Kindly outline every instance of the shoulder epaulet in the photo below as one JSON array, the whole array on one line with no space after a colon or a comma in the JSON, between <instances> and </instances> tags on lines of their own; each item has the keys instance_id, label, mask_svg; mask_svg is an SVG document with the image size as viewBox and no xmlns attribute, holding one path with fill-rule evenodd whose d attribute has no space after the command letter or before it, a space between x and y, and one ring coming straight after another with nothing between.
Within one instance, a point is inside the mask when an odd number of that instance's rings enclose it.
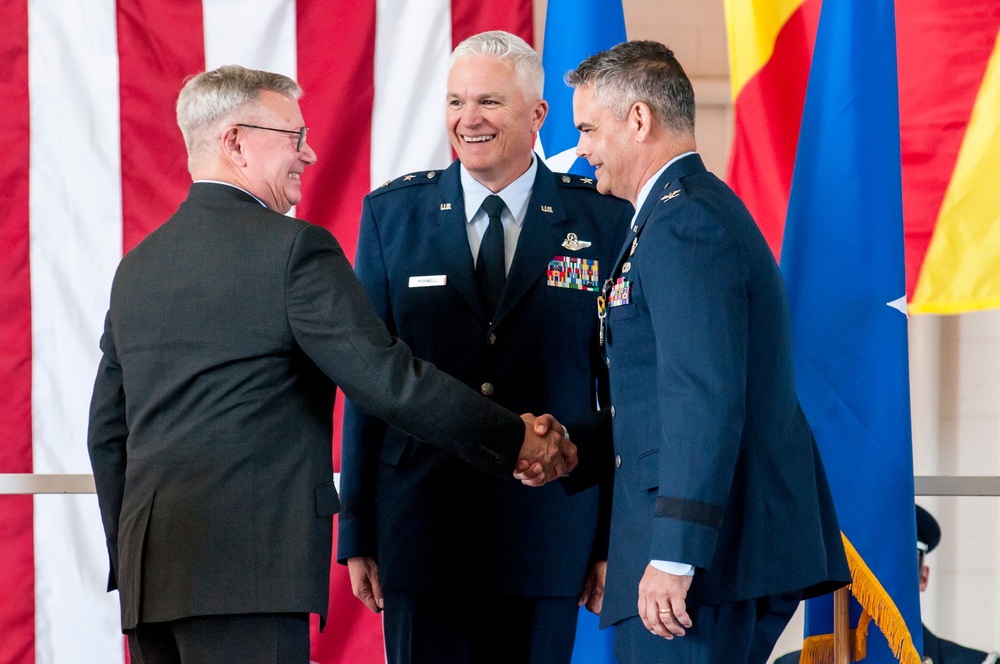
<instances>
[{"instance_id":1,"label":"shoulder epaulet","mask_svg":"<svg viewBox=\"0 0 1000 664\"><path fill-rule=\"evenodd\" d=\"M405 187L421 184L429 184L435 182L440 175L440 171L431 170L429 171L413 172L387 181L377 188L370 192L369 196L375 196Z\"/></svg>"},{"instance_id":2,"label":"shoulder epaulet","mask_svg":"<svg viewBox=\"0 0 1000 664\"><path fill-rule=\"evenodd\" d=\"M576 175L577 174L554 173L558 185L562 187L572 187L579 188L596 189L596 180L592 177Z\"/></svg>"},{"instance_id":3,"label":"shoulder epaulet","mask_svg":"<svg viewBox=\"0 0 1000 664\"><path fill-rule=\"evenodd\" d=\"M684 194L686 197L686 190L680 178L676 180L670 181L665 183L662 189L659 193L651 192L651 196L655 194L662 202L668 202Z\"/></svg>"}]
</instances>

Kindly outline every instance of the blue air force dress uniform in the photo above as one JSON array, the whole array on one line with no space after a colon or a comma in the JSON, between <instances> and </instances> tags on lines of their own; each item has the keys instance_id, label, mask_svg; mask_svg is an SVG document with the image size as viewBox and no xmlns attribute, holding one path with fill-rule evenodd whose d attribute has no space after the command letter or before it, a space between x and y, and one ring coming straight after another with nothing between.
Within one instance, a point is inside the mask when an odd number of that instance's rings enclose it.
<instances>
[{"instance_id":1,"label":"blue air force dress uniform","mask_svg":"<svg viewBox=\"0 0 1000 664\"><path fill-rule=\"evenodd\" d=\"M749 213L731 190L706 170L699 156L692 154L676 159L659 176L638 213L606 286L601 328L611 377L611 409L616 456L609 560L601 623L608 626L637 615L637 586L651 559L694 564L696 571L687 598L689 606L727 603L802 591L806 597L831 591L850 579L830 491L812 434L798 401L793 380L789 316L781 273Z\"/></svg>"},{"instance_id":2,"label":"blue air force dress uniform","mask_svg":"<svg viewBox=\"0 0 1000 664\"><path fill-rule=\"evenodd\" d=\"M445 170L414 173L390 182L364 198L355 270L392 334L409 344L414 352L515 412L551 413L574 433L573 422L595 409L595 386L607 387L607 373L598 349L595 310L601 284L624 239L633 208L626 202L598 194L591 179L553 173L536 157L537 168L518 241L495 315L490 320L477 288L458 160ZM421 595L547 597L573 598L567 636L571 649L578 596L590 561L606 557L606 528L600 533L598 488L570 496L556 484L530 489L515 482L494 479L369 416L348 402L345 410L342 463L342 510L339 523L338 560L367 555L376 558L383 589Z\"/></svg>"}]
</instances>

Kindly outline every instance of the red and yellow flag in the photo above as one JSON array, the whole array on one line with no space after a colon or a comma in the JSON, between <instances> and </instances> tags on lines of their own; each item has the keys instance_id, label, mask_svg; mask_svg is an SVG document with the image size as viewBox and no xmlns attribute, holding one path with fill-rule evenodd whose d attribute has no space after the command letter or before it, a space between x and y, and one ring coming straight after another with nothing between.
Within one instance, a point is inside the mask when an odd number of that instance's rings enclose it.
<instances>
[{"instance_id":1,"label":"red and yellow flag","mask_svg":"<svg viewBox=\"0 0 1000 664\"><path fill-rule=\"evenodd\" d=\"M951 179L945 194L931 241L910 306L911 311L917 313L954 313L1000 307L1000 197L997 192L1000 169L1000 123L997 119L1000 108L1000 35L998 35L973 107Z\"/></svg>"},{"instance_id":2,"label":"red and yellow flag","mask_svg":"<svg viewBox=\"0 0 1000 664\"><path fill-rule=\"evenodd\" d=\"M956 313L1000 306L1000 266L1000 202L993 192L1000 161L1000 49L1000 4L993 0L972 0L954 5L932 0L896 0L896 12L900 126L907 293L912 313ZM726 179L747 205L775 253L779 256L797 143L821 0L725 0L735 118L734 140Z\"/></svg>"}]
</instances>

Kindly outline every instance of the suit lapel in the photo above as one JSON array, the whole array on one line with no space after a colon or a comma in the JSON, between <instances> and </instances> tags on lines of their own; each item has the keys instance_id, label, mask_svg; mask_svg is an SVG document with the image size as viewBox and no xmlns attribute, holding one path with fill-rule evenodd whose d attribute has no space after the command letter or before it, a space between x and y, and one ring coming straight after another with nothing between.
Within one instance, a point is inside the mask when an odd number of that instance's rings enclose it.
<instances>
[{"instance_id":1,"label":"suit lapel","mask_svg":"<svg viewBox=\"0 0 1000 664\"><path fill-rule=\"evenodd\" d=\"M493 323L494 328L508 314L544 274L538 270L538 265L546 265L553 256L554 247L559 247L563 237L560 224L568 218L551 171L539 159L534 183L511 267L508 273L506 283Z\"/></svg>"},{"instance_id":2,"label":"suit lapel","mask_svg":"<svg viewBox=\"0 0 1000 664\"><path fill-rule=\"evenodd\" d=\"M441 179L438 189L439 199L430 199L429 204L435 207L427 213L437 222L430 242L435 250L449 282L460 294L479 316L486 315L479 295L474 276L474 265L469 244L466 215L464 208L464 198L460 184L459 163L457 160L441 174Z\"/></svg>"}]
</instances>

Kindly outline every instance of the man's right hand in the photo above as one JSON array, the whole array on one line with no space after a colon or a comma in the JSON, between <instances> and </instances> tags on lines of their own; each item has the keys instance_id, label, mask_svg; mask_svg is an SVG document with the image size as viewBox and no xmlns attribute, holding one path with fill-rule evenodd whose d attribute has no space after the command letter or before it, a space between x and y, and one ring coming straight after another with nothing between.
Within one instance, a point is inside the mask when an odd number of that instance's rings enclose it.
<instances>
[{"instance_id":1,"label":"man's right hand","mask_svg":"<svg viewBox=\"0 0 1000 664\"><path fill-rule=\"evenodd\" d=\"M378 564L372 557L352 557L347 560L347 564L353 593L359 599L371 610L375 613L381 612L383 608L383 594L378 578Z\"/></svg>"},{"instance_id":2,"label":"man's right hand","mask_svg":"<svg viewBox=\"0 0 1000 664\"><path fill-rule=\"evenodd\" d=\"M525 423L525 437L513 476L526 485L534 487L541 486L570 472L576 467L578 459L576 446L563 436L564 428L552 415L544 415L537 417L526 413L521 416Z\"/></svg>"},{"instance_id":3,"label":"man's right hand","mask_svg":"<svg viewBox=\"0 0 1000 664\"><path fill-rule=\"evenodd\" d=\"M602 560L591 564L585 581L584 586L578 599L578 606L585 606L592 613L599 616L602 608L607 566L607 560Z\"/></svg>"}]
</instances>

